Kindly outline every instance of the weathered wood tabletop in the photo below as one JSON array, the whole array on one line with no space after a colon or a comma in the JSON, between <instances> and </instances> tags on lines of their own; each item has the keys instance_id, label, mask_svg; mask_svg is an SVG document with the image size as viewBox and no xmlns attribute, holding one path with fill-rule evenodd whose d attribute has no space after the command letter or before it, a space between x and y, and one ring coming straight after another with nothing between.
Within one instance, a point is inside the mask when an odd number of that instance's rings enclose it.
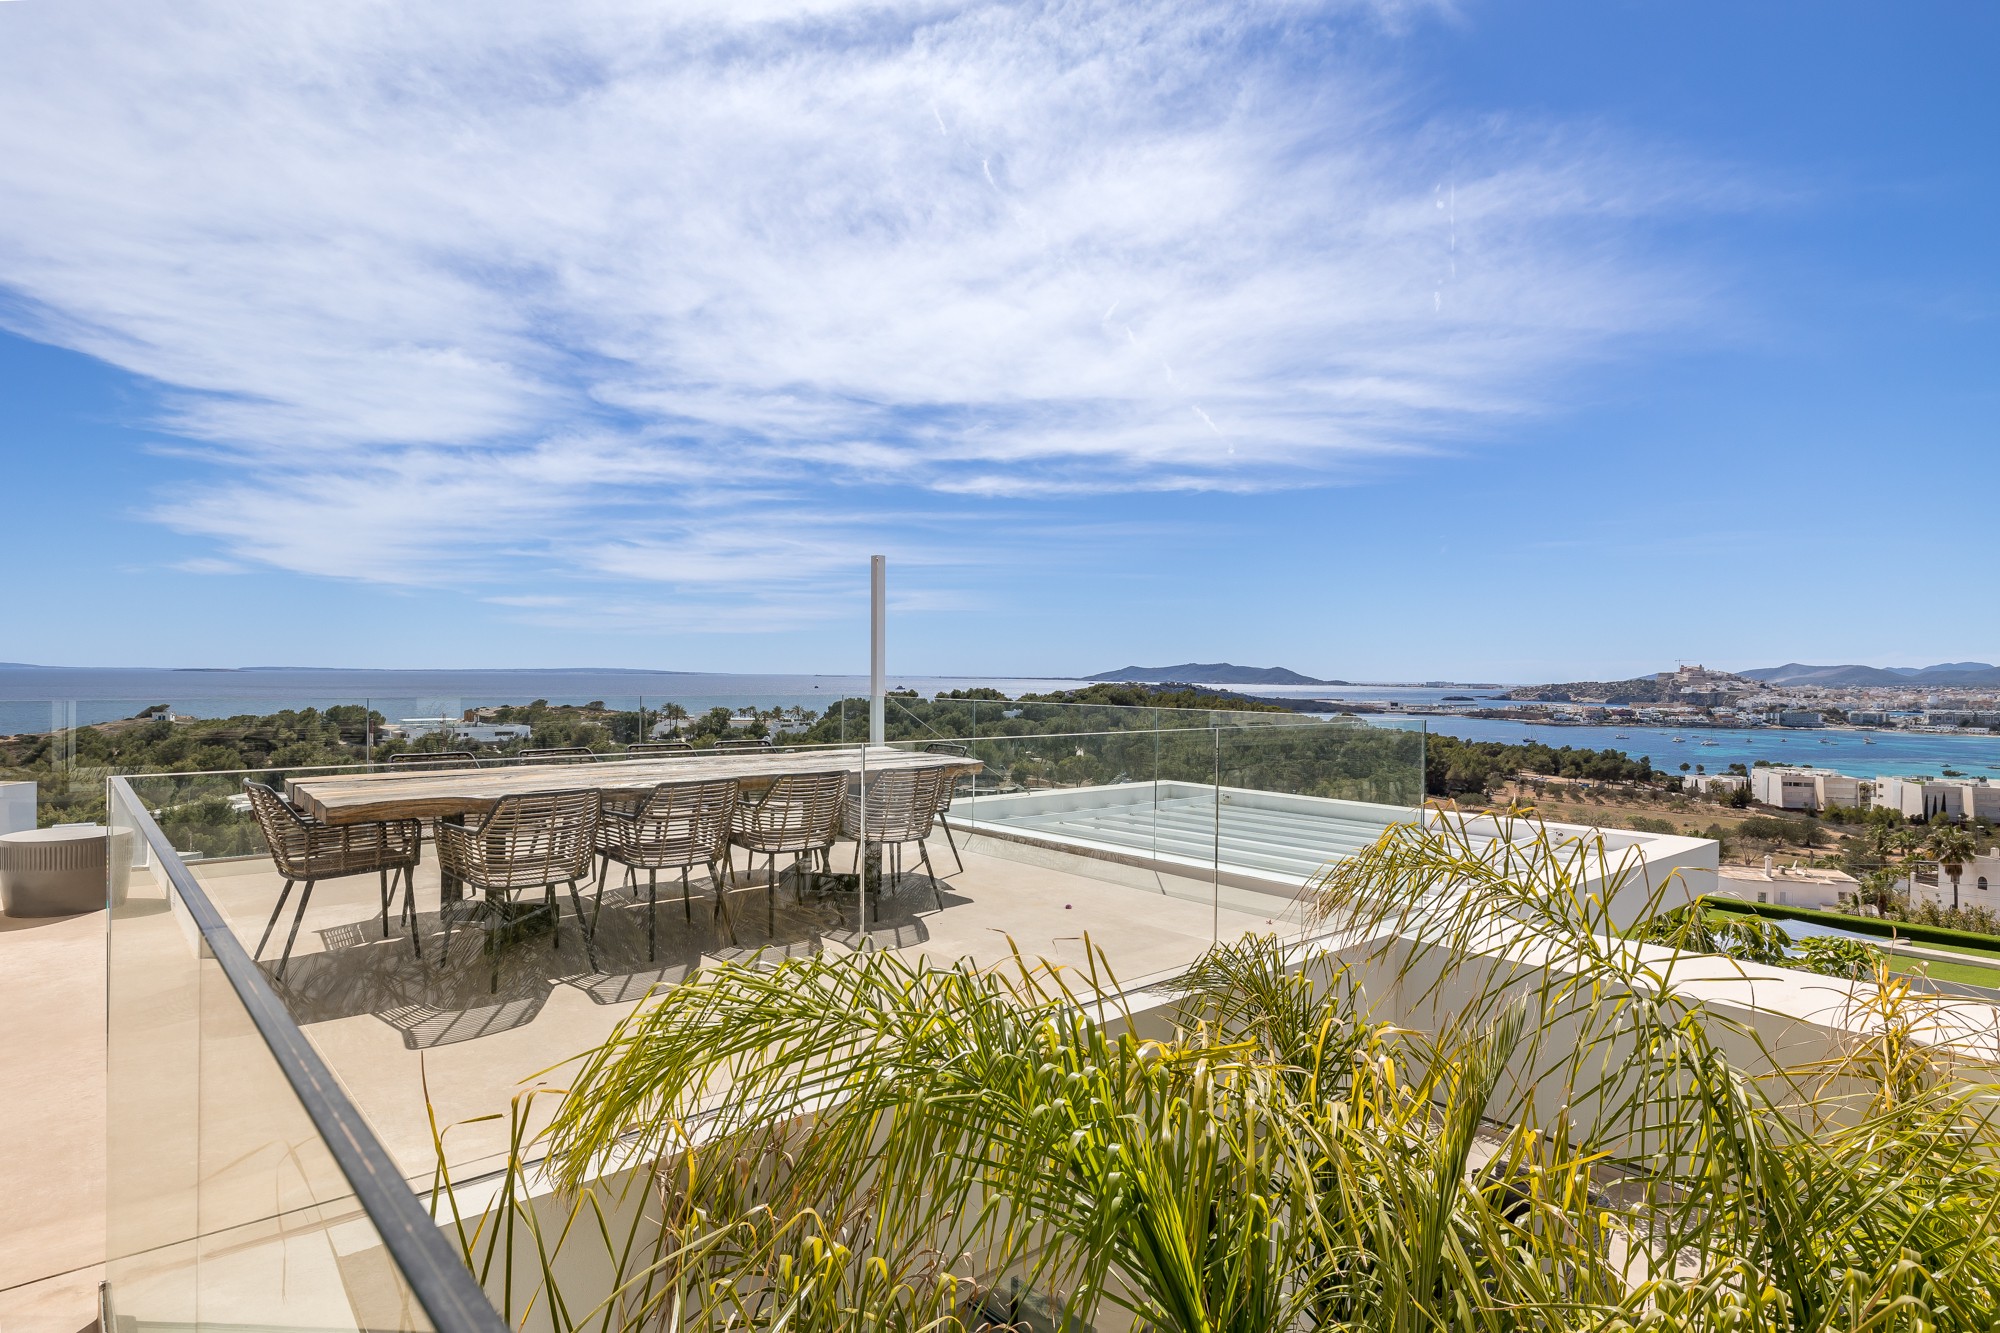
<instances>
[{"instance_id":1,"label":"weathered wood tabletop","mask_svg":"<svg viewBox=\"0 0 2000 1333\"><path fill-rule=\"evenodd\" d=\"M425 772L404 770L293 779L286 784L288 798L314 818L333 825L390 820L449 818L482 812L506 794L594 788L609 792L645 792L661 782L733 779L749 790L761 790L785 774L842 770L858 775L864 768L864 751L856 747L823 750L702 752L586 763L511 765ZM982 762L968 757L871 746L865 749L865 771L944 769L976 774Z\"/></svg>"}]
</instances>

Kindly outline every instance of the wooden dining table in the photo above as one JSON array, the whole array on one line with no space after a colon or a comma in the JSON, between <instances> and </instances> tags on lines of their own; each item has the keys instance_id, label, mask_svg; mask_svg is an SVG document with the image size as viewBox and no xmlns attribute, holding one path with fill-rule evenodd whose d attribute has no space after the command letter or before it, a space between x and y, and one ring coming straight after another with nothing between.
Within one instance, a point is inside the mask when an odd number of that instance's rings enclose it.
<instances>
[{"instance_id":1,"label":"wooden dining table","mask_svg":"<svg viewBox=\"0 0 2000 1333\"><path fill-rule=\"evenodd\" d=\"M497 765L475 769L403 770L294 778L286 783L287 797L310 817L334 825L409 819L454 819L486 812L502 797L512 794L593 788L608 793L643 794L663 782L733 779L746 791L763 790L783 775L843 770L853 775L915 770L942 770L958 774L975 774L984 766L968 756L911 751L885 746L839 749L707 752L562 764Z\"/></svg>"}]
</instances>

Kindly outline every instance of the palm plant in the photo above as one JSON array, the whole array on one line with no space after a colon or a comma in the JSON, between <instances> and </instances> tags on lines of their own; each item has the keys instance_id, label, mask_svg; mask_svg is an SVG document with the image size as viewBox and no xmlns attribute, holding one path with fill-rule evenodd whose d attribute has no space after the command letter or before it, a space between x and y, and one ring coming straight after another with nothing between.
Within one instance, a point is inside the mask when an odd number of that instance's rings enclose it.
<instances>
[{"instance_id":1,"label":"palm plant","mask_svg":"<svg viewBox=\"0 0 2000 1333\"><path fill-rule=\"evenodd\" d=\"M1790 935L1774 922L1756 917L1743 917L1710 909L1704 900L1649 916L1634 933L1634 937L1692 953L1715 954L1767 965L1781 965L1792 943Z\"/></svg>"},{"instance_id":2,"label":"palm plant","mask_svg":"<svg viewBox=\"0 0 2000 1333\"><path fill-rule=\"evenodd\" d=\"M1959 910L1959 883L1966 862L1976 854L1977 846L1972 834L1961 825L1945 823L1933 826L1925 840L1926 851L1938 861L1941 870L1951 878L1953 897L1953 911Z\"/></svg>"},{"instance_id":3,"label":"palm plant","mask_svg":"<svg viewBox=\"0 0 2000 1333\"><path fill-rule=\"evenodd\" d=\"M1856 991L1865 1038L1804 1069L1746 1057L1758 1034L1701 1002L1696 981L1740 966L1644 946L1613 932L1608 894L1622 879L1602 842L1563 842L1529 824L1496 841L1451 818L1400 829L1319 879L1315 901L1352 944L1335 953L1256 937L1216 947L1178 982L1166 1009L1128 1010L1106 968L1070 973L1017 954L1003 967L938 966L883 953L712 968L636 1012L580 1064L548 1135L546 1167L582 1200L611 1162L648 1164L658 1236L642 1245L605 1234L623 1305L598 1302L592 1327L950 1328L1018 1317L1031 1300L1052 1313L1044 1326L1253 1331L1316 1327L1390 1330L1991 1328L2000 1317L2000 1257L1985 1240L2000 1209L2000 1140L1986 1068L1937 1045L1926 1002L1889 976ZM1394 1025L1374 1016L1369 997L1397 1003Z\"/></svg>"}]
</instances>

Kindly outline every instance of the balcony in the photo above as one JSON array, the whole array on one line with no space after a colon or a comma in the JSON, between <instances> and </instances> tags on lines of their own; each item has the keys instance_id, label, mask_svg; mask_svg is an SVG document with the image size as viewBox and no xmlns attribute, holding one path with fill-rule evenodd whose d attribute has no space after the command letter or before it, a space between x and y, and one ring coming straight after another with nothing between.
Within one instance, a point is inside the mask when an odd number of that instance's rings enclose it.
<instances>
[{"instance_id":1,"label":"balcony","mask_svg":"<svg viewBox=\"0 0 2000 1333\"><path fill-rule=\"evenodd\" d=\"M1302 905L1306 886L1322 868L1372 843L1390 826L1420 819L1422 735L1292 718L1078 714L1039 718L1032 734L993 736L994 715L953 737L919 706L896 704L905 738L881 751L837 744L795 751L866 769L870 755L959 747L979 770L959 783L944 827L902 857L907 874L861 884L852 841L835 847L832 876L787 873L773 890L739 858L725 886L732 940L702 875L684 908L678 878L663 877L656 911L628 884L586 891L582 922L565 894L561 921L485 937L458 922L448 945L437 857L427 844L415 880L415 927L383 909L374 875L329 880L316 888L281 978L276 965L291 908L259 963L251 961L282 886L231 773L142 774L112 780L110 822L136 852L112 917L109 962L109 1288L115 1311L141 1320L365 1328L485 1327L439 1320L438 1310L466 1302L465 1270L424 1209L441 1163L462 1189L489 1178L544 1124L557 1099L525 1092L563 1087L574 1061L647 999L708 965L875 952L937 963L1003 964L1015 951L1064 969L1078 991L1131 998L1177 976L1217 942L1271 934L1296 943L1328 936ZM1712 843L1621 833L1611 838L1645 880L1713 871ZM578 768L548 769L550 787L583 782ZM258 771L253 777L310 780L329 771Z\"/></svg>"}]
</instances>

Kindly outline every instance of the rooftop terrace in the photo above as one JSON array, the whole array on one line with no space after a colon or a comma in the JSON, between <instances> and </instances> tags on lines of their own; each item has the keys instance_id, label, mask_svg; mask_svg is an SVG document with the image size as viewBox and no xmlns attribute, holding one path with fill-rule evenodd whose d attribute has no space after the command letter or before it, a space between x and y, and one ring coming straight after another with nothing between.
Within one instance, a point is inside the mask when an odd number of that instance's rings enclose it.
<instances>
[{"instance_id":1,"label":"rooftop terrace","mask_svg":"<svg viewBox=\"0 0 2000 1333\"><path fill-rule=\"evenodd\" d=\"M1199 716L1197 725L927 739L966 750L980 772L959 784L947 819L921 846L867 895L865 928L852 840L835 845L831 877L790 872L773 891L738 858L723 887L734 937L712 910L713 886L697 871L685 909L677 876L663 876L656 910L633 883L584 890L583 925L565 894L559 928L525 925L487 940L460 920L448 935L436 851L427 842L414 878L415 922L384 914L373 874L317 884L282 976L277 965L284 930L250 963L283 884L241 799L241 774L158 774L113 779L110 821L136 854L110 922L106 1067L111 1114L103 1131L108 1271L119 1309L152 1320L372 1327L423 1327L423 1271L384 1223L385 1199L400 1189L406 1207L431 1188L441 1157L457 1183L474 1184L504 1163L513 1131L535 1131L555 1101L530 1098L523 1127L507 1119L525 1089L562 1087L572 1062L653 994L714 963L875 950L938 963L1002 963L1015 949L1127 994L1179 974L1215 943L1257 933L1302 940L1322 932L1303 902L1311 878L1420 811L1380 796L1421 790L1421 736L1298 720ZM1650 878L1713 869L1711 843L1615 833L1606 840ZM87 979L106 958L101 934L71 929L49 934L52 970ZM71 1287L95 1278L89 1244L68 1244L55 1230L51 1256L26 1261L41 1280L66 1270ZM69 1189L68 1166L27 1156L13 1163L23 1197ZM548 786L577 785L578 768L549 767ZM82 1111L51 1134L99 1124Z\"/></svg>"}]
</instances>

